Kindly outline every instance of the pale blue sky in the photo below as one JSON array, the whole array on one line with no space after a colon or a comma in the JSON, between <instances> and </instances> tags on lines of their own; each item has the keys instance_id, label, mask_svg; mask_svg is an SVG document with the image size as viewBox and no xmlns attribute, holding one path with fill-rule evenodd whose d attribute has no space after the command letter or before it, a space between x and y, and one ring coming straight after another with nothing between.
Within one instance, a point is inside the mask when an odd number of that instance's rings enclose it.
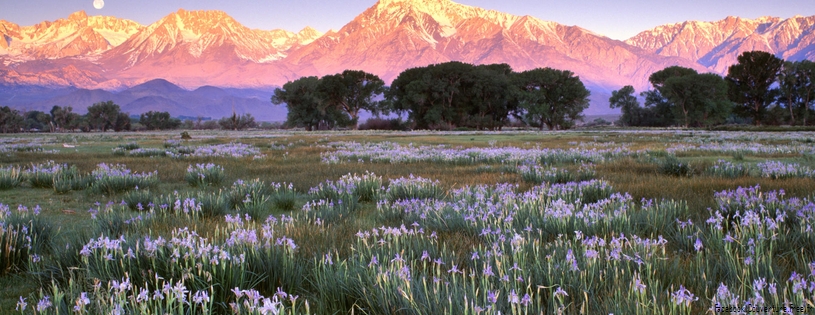
<instances>
[{"instance_id":1,"label":"pale blue sky","mask_svg":"<svg viewBox=\"0 0 815 315\"><path fill-rule=\"evenodd\" d=\"M535 1L525 0L458 0L459 3L520 15L527 15L568 25L577 25L597 33L616 39L626 39L641 31L663 24L674 23L690 20L713 21L722 19L728 16L740 16L746 18L756 18L762 16L775 16L786 18L796 15L810 16L815 14L815 0L696 0L674 1L646 0L539 0ZM307 25L324 32L330 29L338 29L369 7L375 4L376 0L346 0L342 1L310 0L289 1L261 0L107 0L100 11L93 7L93 0L0 0L0 19L7 20L24 26L65 17L74 11L84 10L90 15L108 15L134 20L145 25L155 22L164 16L181 8L188 10L204 10L215 9L224 11L248 27L268 30L280 28L296 32Z\"/></svg>"}]
</instances>

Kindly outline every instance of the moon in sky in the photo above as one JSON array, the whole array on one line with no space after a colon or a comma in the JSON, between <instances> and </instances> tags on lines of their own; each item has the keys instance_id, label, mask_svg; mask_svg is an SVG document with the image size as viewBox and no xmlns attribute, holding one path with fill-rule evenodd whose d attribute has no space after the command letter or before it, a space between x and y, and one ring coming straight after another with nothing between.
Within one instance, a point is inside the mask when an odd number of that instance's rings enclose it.
<instances>
[{"instance_id":1,"label":"moon in sky","mask_svg":"<svg viewBox=\"0 0 815 315\"><path fill-rule=\"evenodd\" d=\"M93 3L94 8L97 9L102 9L104 6L104 0L94 0Z\"/></svg>"}]
</instances>

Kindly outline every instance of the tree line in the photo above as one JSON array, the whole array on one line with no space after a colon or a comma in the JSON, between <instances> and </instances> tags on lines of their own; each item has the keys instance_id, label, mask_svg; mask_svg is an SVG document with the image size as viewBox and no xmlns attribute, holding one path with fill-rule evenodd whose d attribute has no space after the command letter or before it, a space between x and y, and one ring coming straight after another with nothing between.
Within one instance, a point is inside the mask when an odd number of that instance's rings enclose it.
<instances>
[{"instance_id":1,"label":"tree line","mask_svg":"<svg viewBox=\"0 0 815 315\"><path fill-rule=\"evenodd\" d=\"M248 113L241 115L234 113L230 116L224 117L219 120L205 120L200 117L196 121L188 120L182 121L171 116L169 112L151 111L132 117L112 101L97 102L86 109L88 112L84 115L73 112L73 106L53 106L50 112L34 111L21 112L6 106L0 107L0 133L14 133L28 131L46 131L50 132L67 131L81 131L86 132L101 131L158 130L170 130L179 128L192 129L213 129L240 130L257 127L257 123L252 115Z\"/></svg>"},{"instance_id":2,"label":"tree line","mask_svg":"<svg viewBox=\"0 0 815 315\"><path fill-rule=\"evenodd\" d=\"M359 111L366 110L376 115L393 113L405 114L414 129L443 129L466 128L499 130L513 119L530 126L555 130L572 128L589 104L588 98L590 94L578 77L569 71L549 68L541 68L515 73L508 64L474 65L455 61L407 69L399 74L389 87L376 75L356 70L347 70L340 73L319 78L312 76L290 81L274 91L271 101L275 105L286 104L288 111L286 124L291 127L303 127L307 130L330 129L337 127L358 128Z\"/></svg>"},{"instance_id":3,"label":"tree line","mask_svg":"<svg viewBox=\"0 0 815 315\"><path fill-rule=\"evenodd\" d=\"M751 123L757 125L811 125L815 107L815 64L811 61L785 61L769 53L761 51L749 51L738 56L737 63L729 67L725 77L710 73L699 73L692 69L674 66L655 72L648 78L653 88L640 94L644 101L644 107L640 103L631 85L612 92L609 102L612 108L620 108L622 113L619 123L628 126L667 126L704 127L729 123Z\"/></svg>"},{"instance_id":4,"label":"tree line","mask_svg":"<svg viewBox=\"0 0 815 315\"><path fill-rule=\"evenodd\" d=\"M377 75L357 70L348 70L333 75L304 77L291 81L274 90L271 101L275 105L285 104L288 111L285 126L317 130L340 128L358 129L360 112L367 111L375 115L394 113L407 116L407 125L414 129L447 129L464 128L498 130L512 123L552 130L570 129L588 106L590 93L572 71L544 68L516 72L507 64L475 65L454 61L403 70L389 87ZM612 92L609 102L612 108L621 108L622 115L617 124L629 126L667 126L704 127L729 123L811 125L815 107L815 63L807 60L790 62L761 51L742 52L725 77L678 66L668 67L652 74L649 78L652 88L639 94L630 85ZM259 126L250 114L228 116L216 121L181 121L166 112L152 111L139 115L137 120L111 101L92 104L85 115L74 114L72 106L54 106L49 113L38 111L19 112L6 106L0 108L0 132L4 133L34 130L47 131L118 131L136 129L158 130L182 128L239 130Z\"/></svg>"}]
</instances>

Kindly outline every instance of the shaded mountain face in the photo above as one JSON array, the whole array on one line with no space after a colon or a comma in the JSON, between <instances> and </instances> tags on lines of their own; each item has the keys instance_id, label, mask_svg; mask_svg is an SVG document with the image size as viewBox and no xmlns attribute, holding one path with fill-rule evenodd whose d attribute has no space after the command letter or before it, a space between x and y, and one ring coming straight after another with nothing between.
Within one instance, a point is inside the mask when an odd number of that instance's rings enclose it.
<instances>
[{"instance_id":1,"label":"shaded mountain face","mask_svg":"<svg viewBox=\"0 0 815 315\"><path fill-rule=\"evenodd\" d=\"M648 88L647 78L653 72L675 65L692 68L698 71L724 73L742 51L766 50L788 60L815 59L815 17L742 19L733 17L718 22L687 22L654 28L625 41L613 40L578 27L459 4L448 0L381 0L338 30L322 34L308 27L296 33L283 30L266 31L247 28L223 12L179 10L147 26L112 17L90 17L79 11L64 19L23 27L0 20L0 85L19 86L73 87L89 90L99 89L132 95L123 101L159 104L161 100L126 91L158 77L189 90L204 86L240 89L254 88L269 91L266 98L255 98L268 104L270 88L304 76L333 74L348 69L364 70L378 75L389 82L405 69L450 61L459 61L476 64L507 63L517 71L546 67L569 70L577 74L592 91L592 111L607 111L607 98L611 91L630 84L641 90ZM206 110L192 102L174 101L161 103L195 112ZM161 89L164 85L152 81L149 88Z\"/></svg>"}]
</instances>

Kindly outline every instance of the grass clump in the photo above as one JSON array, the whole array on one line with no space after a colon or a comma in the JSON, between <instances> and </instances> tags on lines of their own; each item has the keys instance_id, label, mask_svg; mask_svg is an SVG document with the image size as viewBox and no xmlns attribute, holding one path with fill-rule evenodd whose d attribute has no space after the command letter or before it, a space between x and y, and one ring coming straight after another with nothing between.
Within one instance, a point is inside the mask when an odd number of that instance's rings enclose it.
<instances>
[{"instance_id":1,"label":"grass clump","mask_svg":"<svg viewBox=\"0 0 815 315\"><path fill-rule=\"evenodd\" d=\"M30 184L34 188L53 188L55 179L59 177L67 177L72 178L78 176L78 169L74 166L69 167L67 164L59 164L52 161L41 164L32 164L26 172L26 176Z\"/></svg>"},{"instance_id":2,"label":"grass clump","mask_svg":"<svg viewBox=\"0 0 815 315\"><path fill-rule=\"evenodd\" d=\"M64 174L54 178L53 187L55 193L59 194L63 194L67 193L71 191L79 191L84 190L90 186L93 181L93 177L88 175L70 175Z\"/></svg>"},{"instance_id":3,"label":"grass clump","mask_svg":"<svg viewBox=\"0 0 815 315\"><path fill-rule=\"evenodd\" d=\"M564 183L578 181L585 181L595 178L596 172L592 164L582 164L578 170L571 170L563 168L539 166L540 165L520 165L517 169L523 180L535 184L540 184L544 182L551 183Z\"/></svg>"},{"instance_id":4,"label":"grass clump","mask_svg":"<svg viewBox=\"0 0 815 315\"><path fill-rule=\"evenodd\" d=\"M438 199L443 197L445 193L438 180L434 181L430 179L415 176L411 174L408 178L403 177L391 180L385 193L385 199L390 202L398 200L423 199Z\"/></svg>"},{"instance_id":5,"label":"grass clump","mask_svg":"<svg viewBox=\"0 0 815 315\"><path fill-rule=\"evenodd\" d=\"M142 211L146 210L154 205L155 196L151 194L149 190L143 189L136 189L126 193L123 197L123 201L127 206L130 210L137 211Z\"/></svg>"},{"instance_id":6,"label":"grass clump","mask_svg":"<svg viewBox=\"0 0 815 315\"><path fill-rule=\"evenodd\" d=\"M192 187L218 186L225 178L224 167L211 163L206 164L198 164L189 166L185 175L185 181Z\"/></svg>"},{"instance_id":7,"label":"grass clump","mask_svg":"<svg viewBox=\"0 0 815 315\"><path fill-rule=\"evenodd\" d=\"M272 205L276 208L280 210L294 210L296 206L298 199L298 195L294 188L293 183L271 183L269 191Z\"/></svg>"},{"instance_id":8,"label":"grass clump","mask_svg":"<svg viewBox=\"0 0 815 315\"><path fill-rule=\"evenodd\" d=\"M157 171L146 173L139 173L133 172L124 165L116 164L109 165L105 163L100 163L92 173L94 178L91 187L93 192L109 196L138 188L146 189L157 186L159 182Z\"/></svg>"},{"instance_id":9,"label":"grass clump","mask_svg":"<svg viewBox=\"0 0 815 315\"><path fill-rule=\"evenodd\" d=\"M12 189L17 187L25 181L24 173L21 167L8 166L10 167L0 168L0 190L5 190Z\"/></svg>"},{"instance_id":10,"label":"grass clump","mask_svg":"<svg viewBox=\"0 0 815 315\"><path fill-rule=\"evenodd\" d=\"M707 169L707 173L713 176L728 178L736 178L744 176L749 176L751 172L751 168L746 165L742 163L734 163L724 160L719 160Z\"/></svg>"},{"instance_id":11,"label":"grass clump","mask_svg":"<svg viewBox=\"0 0 815 315\"><path fill-rule=\"evenodd\" d=\"M0 203L0 276L27 270L31 260L38 261L52 239L55 232L49 223L40 216L40 209L38 205L30 211L26 206L20 205L13 212L8 205Z\"/></svg>"}]
</instances>

